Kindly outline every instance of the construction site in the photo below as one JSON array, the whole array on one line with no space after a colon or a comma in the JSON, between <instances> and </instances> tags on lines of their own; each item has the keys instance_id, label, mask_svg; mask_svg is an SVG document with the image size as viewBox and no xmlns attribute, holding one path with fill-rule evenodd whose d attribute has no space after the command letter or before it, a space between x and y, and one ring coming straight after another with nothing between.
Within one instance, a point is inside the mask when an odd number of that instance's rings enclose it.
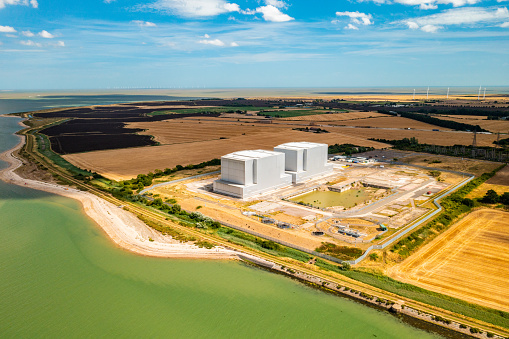
<instances>
[{"instance_id":1,"label":"construction site","mask_svg":"<svg viewBox=\"0 0 509 339\"><path fill-rule=\"evenodd\" d=\"M147 195L178 203L186 210L197 211L226 225L269 240L307 251L314 251L324 243L330 243L340 246L354 246L362 250L388 240L416 220L435 209L431 201L438 193L463 180L462 175L449 175L443 178L433 177L428 171L410 166L392 165L380 162L358 163L349 163L325 159L321 169L316 169L316 174L299 181L286 178L281 163L274 160L275 170L268 170L277 179L272 188L266 186L250 195L235 194L225 190L224 186L243 187L242 180L249 187L255 187L255 183L262 183L261 179L253 179L253 174L262 169L249 172L247 182L244 169L252 166L252 159L277 156L276 152L244 151L226 155L222 161L229 163L228 167L222 167L221 174L214 172L177 181L164 182L147 191ZM232 173L232 159L246 167L236 168Z\"/></svg>"}]
</instances>

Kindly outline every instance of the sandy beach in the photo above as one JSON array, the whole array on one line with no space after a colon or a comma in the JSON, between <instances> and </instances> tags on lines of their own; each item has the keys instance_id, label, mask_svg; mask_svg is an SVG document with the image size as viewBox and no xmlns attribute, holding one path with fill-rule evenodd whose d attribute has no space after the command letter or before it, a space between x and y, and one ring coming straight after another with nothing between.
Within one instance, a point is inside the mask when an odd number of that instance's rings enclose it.
<instances>
[{"instance_id":1,"label":"sandy beach","mask_svg":"<svg viewBox=\"0 0 509 339\"><path fill-rule=\"evenodd\" d=\"M98 225L117 246L137 254L156 257L179 258L210 259L237 259L239 254L243 257L249 256L235 251L220 247L215 247L211 249L200 248L190 243L181 243L174 240L169 236L165 236L147 226L134 215L90 193L59 185L23 178L16 174L15 170L24 164L13 154L24 145L24 136L18 136L21 140L15 147L1 154L0 159L8 163L9 167L0 172L0 179L8 183L31 188L63 196L77 200L82 204L84 212ZM25 127L20 121L21 126Z\"/></svg>"}]
</instances>

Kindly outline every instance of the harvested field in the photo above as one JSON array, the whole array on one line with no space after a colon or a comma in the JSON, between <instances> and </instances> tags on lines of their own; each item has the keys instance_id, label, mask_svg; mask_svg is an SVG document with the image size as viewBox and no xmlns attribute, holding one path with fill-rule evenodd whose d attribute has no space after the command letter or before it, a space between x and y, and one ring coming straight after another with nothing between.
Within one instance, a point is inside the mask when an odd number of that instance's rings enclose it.
<instances>
[{"instance_id":1,"label":"harvested field","mask_svg":"<svg viewBox=\"0 0 509 339\"><path fill-rule=\"evenodd\" d=\"M348 113L321 114L319 115L309 115L305 116L284 118L283 120L290 121L310 121L318 122L341 121L354 120L361 119L383 117L387 117L387 115L375 112L350 112Z\"/></svg>"},{"instance_id":2,"label":"harvested field","mask_svg":"<svg viewBox=\"0 0 509 339\"><path fill-rule=\"evenodd\" d=\"M448 170L464 172L473 174L477 176L490 172L500 166L500 163L494 162L471 159L436 155L426 154L417 154L415 155L411 155L400 159L400 161L414 165L424 166Z\"/></svg>"},{"instance_id":3,"label":"harvested field","mask_svg":"<svg viewBox=\"0 0 509 339\"><path fill-rule=\"evenodd\" d=\"M496 210L482 209L471 213L455 224L447 231L400 264L389 269L388 273L392 278L484 306L509 312L509 213Z\"/></svg>"},{"instance_id":4,"label":"harvested field","mask_svg":"<svg viewBox=\"0 0 509 339\"><path fill-rule=\"evenodd\" d=\"M199 141L218 140L221 138L229 138L242 135L251 136L261 133L277 133L283 130L290 130L285 126L265 125L256 124L236 123L227 122L219 119L204 121L198 121L201 119L193 119L187 120L180 119L176 120L168 120L160 122L141 122L128 124L128 128L146 130L139 134L153 135L155 139L163 145L170 144L179 144Z\"/></svg>"},{"instance_id":5,"label":"harvested field","mask_svg":"<svg viewBox=\"0 0 509 339\"><path fill-rule=\"evenodd\" d=\"M482 128L494 133L509 133L509 120L487 120L485 116L467 116L457 115L451 116L443 115L435 116L441 119L454 121L467 124L478 125Z\"/></svg>"},{"instance_id":6,"label":"harvested field","mask_svg":"<svg viewBox=\"0 0 509 339\"><path fill-rule=\"evenodd\" d=\"M330 124L330 125L349 126L371 127L378 128L405 128L431 130L437 128L437 126L410 119L406 118L371 112L358 112L354 113L349 113L327 114L288 118L283 120L298 121L311 121ZM442 130L451 130L446 128L439 128Z\"/></svg>"},{"instance_id":7,"label":"harvested field","mask_svg":"<svg viewBox=\"0 0 509 339\"><path fill-rule=\"evenodd\" d=\"M481 198L485 196L487 191L489 190L493 190L497 192L500 195L506 192L509 192L509 186L501 185L490 184L486 182L485 182L467 195L466 198L474 199L475 198Z\"/></svg>"},{"instance_id":8,"label":"harvested field","mask_svg":"<svg viewBox=\"0 0 509 339\"><path fill-rule=\"evenodd\" d=\"M231 152L248 149L270 149L279 144L292 141L308 141L332 144L339 143L350 143L362 146L387 147L383 144L337 133L330 133L318 134L295 131L289 129L278 129L276 133L271 131L259 133L233 136L227 139L210 140L181 143L151 147L143 147L126 149L98 151L65 155L64 158L77 166L95 171L110 179L119 180L129 179L143 173L145 174L156 169L172 168L178 165L196 164L216 158ZM243 128L238 124L236 128ZM195 133L191 129L189 133Z\"/></svg>"},{"instance_id":9,"label":"harvested field","mask_svg":"<svg viewBox=\"0 0 509 339\"><path fill-rule=\"evenodd\" d=\"M487 183L497 185L502 185L509 186L509 166L506 165L504 168L497 172L495 176L488 180Z\"/></svg>"},{"instance_id":10,"label":"harvested field","mask_svg":"<svg viewBox=\"0 0 509 339\"><path fill-rule=\"evenodd\" d=\"M472 145L473 133L466 132L446 131L442 128L434 126L441 131L424 131L416 130L394 129L370 128L334 127L326 127L327 130L363 138L398 139L416 137L420 143L424 143L445 146L450 146L458 144L465 145ZM496 135L478 134L477 137L477 146L492 146L497 137Z\"/></svg>"}]
</instances>

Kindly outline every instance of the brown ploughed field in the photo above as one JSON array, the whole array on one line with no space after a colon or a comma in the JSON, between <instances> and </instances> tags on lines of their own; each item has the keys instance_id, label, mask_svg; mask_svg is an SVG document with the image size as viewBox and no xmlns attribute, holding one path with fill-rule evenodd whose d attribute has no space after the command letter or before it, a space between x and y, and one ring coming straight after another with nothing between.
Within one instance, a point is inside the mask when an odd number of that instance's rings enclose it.
<instances>
[{"instance_id":1,"label":"brown ploughed field","mask_svg":"<svg viewBox=\"0 0 509 339\"><path fill-rule=\"evenodd\" d=\"M481 209L471 213L455 224L448 230L400 264L389 269L388 273L392 278L484 306L509 312L509 213L497 210Z\"/></svg>"}]
</instances>

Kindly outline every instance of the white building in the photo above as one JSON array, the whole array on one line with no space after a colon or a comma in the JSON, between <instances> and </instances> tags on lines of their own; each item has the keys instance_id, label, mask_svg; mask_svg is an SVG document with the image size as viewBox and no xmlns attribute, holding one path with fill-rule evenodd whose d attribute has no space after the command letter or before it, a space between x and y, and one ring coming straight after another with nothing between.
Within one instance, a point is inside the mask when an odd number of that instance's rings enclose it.
<instances>
[{"instance_id":1,"label":"white building","mask_svg":"<svg viewBox=\"0 0 509 339\"><path fill-rule=\"evenodd\" d=\"M307 142L290 142L275 147L273 151L285 153L285 171L292 176L292 183L298 183L311 178L329 173L333 171L333 165L327 163L328 153L328 145L326 144Z\"/></svg>"},{"instance_id":2,"label":"white building","mask_svg":"<svg viewBox=\"0 0 509 339\"><path fill-rule=\"evenodd\" d=\"M263 150L249 150L245 151L234 152L221 157L221 178L213 182L213 191L244 199L249 197L285 186L292 184L292 177L285 173L285 154L278 152Z\"/></svg>"}]
</instances>

